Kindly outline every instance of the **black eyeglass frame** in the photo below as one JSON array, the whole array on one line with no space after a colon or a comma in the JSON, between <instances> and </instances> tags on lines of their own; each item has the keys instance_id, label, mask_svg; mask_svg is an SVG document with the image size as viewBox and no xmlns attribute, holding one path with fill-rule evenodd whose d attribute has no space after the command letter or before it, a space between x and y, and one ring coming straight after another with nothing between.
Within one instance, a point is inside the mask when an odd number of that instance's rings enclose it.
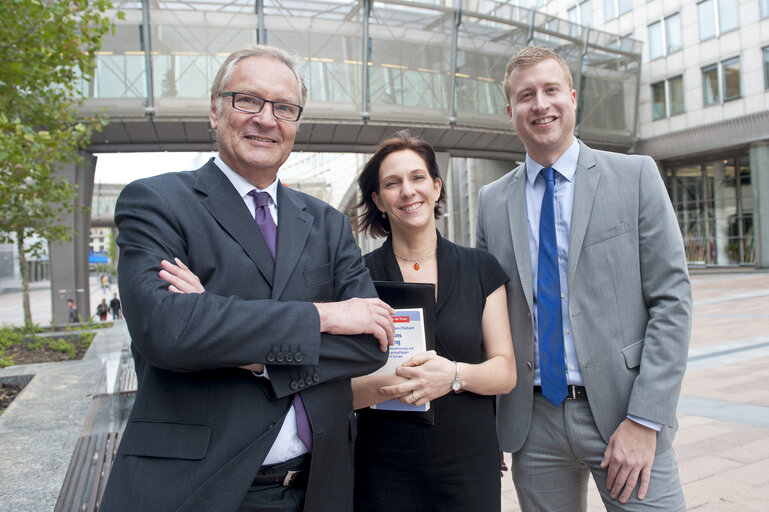
<instances>
[{"instance_id":1,"label":"black eyeglass frame","mask_svg":"<svg viewBox=\"0 0 769 512\"><path fill-rule=\"evenodd\" d=\"M292 122L298 122L303 111L303 107L289 102L268 100L252 94L236 91L225 92L219 94L220 97L231 97L231 103L233 108L238 111L250 114L257 114L262 111L266 103L272 104L272 113L275 118L283 121ZM243 95L260 100L263 102L261 106L258 110L247 110L239 108L235 105L235 99L236 95ZM275 105L288 105L300 109L295 119L287 119L276 114Z\"/></svg>"}]
</instances>

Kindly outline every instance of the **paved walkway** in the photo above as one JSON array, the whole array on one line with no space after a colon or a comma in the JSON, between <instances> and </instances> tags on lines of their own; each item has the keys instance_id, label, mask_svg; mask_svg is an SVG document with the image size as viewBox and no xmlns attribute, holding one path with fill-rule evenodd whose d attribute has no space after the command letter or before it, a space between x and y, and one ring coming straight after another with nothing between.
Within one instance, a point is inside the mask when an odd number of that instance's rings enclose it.
<instances>
[{"instance_id":1,"label":"paved walkway","mask_svg":"<svg viewBox=\"0 0 769 512\"><path fill-rule=\"evenodd\" d=\"M769 511L769 273L750 272L730 273L694 271L692 277L694 287L695 311L690 356L679 407L680 428L674 444L676 450L688 508L700 512ZM83 391L80 402L69 404L66 415L50 410L47 417L35 422L20 419L11 409L0 418L0 446L4 447L0 465L0 482L22 484L48 477L48 486L32 485L27 503L40 497L35 506L14 505L4 499L4 492L0 490L0 511L51 510L79 430L99 369L88 360L73 373L72 363L45 364L56 375L34 380L17 401L33 400L36 388L50 380L48 390L63 390L62 382L70 382L75 387L85 380L91 388ZM20 293L0 294L0 324L22 324ZM34 322L45 324L46 307L50 317L50 291L44 289L33 292L33 317ZM520 511L511 480L507 475L503 481L503 512ZM35 454L25 450L24 446L40 447L44 442L52 442L53 449L39 455L38 461L28 462ZM30 478L14 479L4 470L4 466L28 468ZM589 512L604 510L596 489L590 487ZM101 290L92 279L92 299L94 307L101 298ZM118 339L125 336L124 322L110 330ZM68 430L51 421L74 419ZM95 359L109 362L105 355L90 354ZM52 399L45 403L52 408L58 403ZM107 363L101 371L111 372Z\"/></svg>"},{"instance_id":2,"label":"paved walkway","mask_svg":"<svg viewBox=\"0 0 769 512\"><path fill-rule=\"evenodd\" d=\"M769 273L743 273L721 274L708 271L693 271L692 277L695 305L689 361L678 410L680 427L674 443L688 509L700 512L765 512L769 510ZM503 512L520 511L510 476L503 480ZM591 480L588 498L588 512L605 510Z\"/></svg>"}]
</instances>

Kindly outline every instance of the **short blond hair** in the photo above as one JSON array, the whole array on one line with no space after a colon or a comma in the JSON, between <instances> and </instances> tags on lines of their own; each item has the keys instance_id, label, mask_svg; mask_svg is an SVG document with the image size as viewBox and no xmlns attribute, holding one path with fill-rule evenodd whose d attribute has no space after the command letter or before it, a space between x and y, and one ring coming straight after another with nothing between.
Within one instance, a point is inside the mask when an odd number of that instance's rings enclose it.
<instances>
[{"instance_id":1,"label":"short blond hair","mask_svg":"<svg viewBox=\"0 0 769 512\"><path fill-rule=\"evenodd\" d=\"M569 90L573 90L573 80L570 68L564 59L556 52L549 48L537 46L527 46L520 49L508 60L504 81L504 90L506 99L509 103L512 93L513 85L510 77L515 70L519 68L526 68L537 64L548 59L552 59L556 61L563 70Z\"/></svg>"}]
</instances>

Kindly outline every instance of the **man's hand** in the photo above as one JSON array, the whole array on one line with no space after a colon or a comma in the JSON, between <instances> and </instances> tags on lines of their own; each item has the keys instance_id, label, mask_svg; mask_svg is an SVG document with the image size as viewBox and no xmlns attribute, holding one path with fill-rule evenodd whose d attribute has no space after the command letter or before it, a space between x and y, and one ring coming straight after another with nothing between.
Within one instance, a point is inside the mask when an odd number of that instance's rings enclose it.
<instances>
[{"instance_id":1,"label":"man's hand","mask_svg":"<svg viewBox=\"0 0 769 512\"><path fill-rule=\"evenodd\" d=\"M159 271L159 277L169 283L168 291L179 293L202 293L206 290L202 285L197 275L192 272L179 258L174 258L176 265L166 260L161 260L161 266L163 270Z\"/></svg>"},{"instance_id":2,"label":"man's hand","mask_svg":"<svg viewBox=\"0 0 769 512\"><path fill-rule=\"evenodd\" d=\"M389 345L394 345L394 328L391 316L395 314L394 310L384 302L379 299L369 298L355 298L344 301L329 303L314 303L320 318L320 330L327 333L343 335L372 334L379 342L381 351L386 352Z\"/></svg>"},{"instance_id":3,"label":"man's hand","mask_svg":"<svg viewBox=\"0 0 769 512\"><path fill-rule=\"evenodd\" d=\"M644 499L647 494L656 447L656 431L639 424L629 419L625 419L611 437L600 467L608 469L607 486L613 499L619 497L619 501L624 504L630 497L640 475L640 484L637 495L640 500Z\"/></svg>"}]
</instances>

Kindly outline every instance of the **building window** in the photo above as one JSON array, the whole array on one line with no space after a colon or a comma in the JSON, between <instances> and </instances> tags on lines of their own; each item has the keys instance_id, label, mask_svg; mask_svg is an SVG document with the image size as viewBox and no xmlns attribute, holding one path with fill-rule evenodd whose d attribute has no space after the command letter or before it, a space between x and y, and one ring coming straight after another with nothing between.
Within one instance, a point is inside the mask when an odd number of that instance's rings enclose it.
<instances>
[{"instance_id":1,"label":"building window","mask_svg":"<svg viewBox=\"0 0 769 512\"><path fill-rule=\"evenodd\" d=\"M722 103L721 102L718 74L718 69L720 67L716 64L702 69L703 79L704 106Z\"/></svg>"},{"instance_id":2,"label":"building window","mask_svg":"<svg viewBox=\"0 0 769 512\"><path fill-rule=\"evenodd\" d=\"M700 40L703 41L720 35L735 29L738 27L738 9L737 0L705 0L698 3L699 27Z\"/></svg>"},{"instance_id":3,"label":"building window","mask_svg":"<svg viewBox=\"0 0 769 512\"><path fill-rule=\"evenodd\" d=\"M680 17L680 13L675 13L665 18L665 26L666 48L667 54L669 54L682 50L682 39Z\"/></svg>"},{"instance_id":4,"label":"building window","mask_svg":"<svg viewBox=\"0 0 769 512\"><path fill-rule=\"evenodd\" d=\"M683 90L683 80L682 76L678 76L652 84L652 108L653 120L661 119L685 112Z\"/></svg>"},{"instance_id":5,"label":"building window","mask_svg":"<svg viewBox=\"0 0 769 512\"><path fill-rule=\"evenodd\" d=\"M759 0L760 8L760 15L761 19L763 19L769 17L769 0Z\"/></svg>"},{"instance_id":6,"label":"building window","mask_svg":"<svg viewBox=\"0 0 769 512\"><path fill-rule=\"evenodd\" d=\"M648 26L649 36L649 43L650 61L678 51L682 50L682 39L680 17L680 13L675 13L664 18L664 20L653 23ZM663 21L664 23L664 33L663 30Z\"/></svg>"},{"instance_id":7,"label":"building window","mask_svg":"<svg viewBox=\"0 0 769 512\"><path fill-rule=\"evenodd\" d=\"M722 63L723 75L723 81L724 101L740 98L741 94L740 73L740 65L739 56L731 59L727 60Z\"/></svg>"},{"instance_id":8,"label":"building window","mask_svg":"<svg viewBox=\"0 0 769 512\"><path fill-rule=\"evenodd\" d=\"M592 14L590 0L586 0L567 10L567 17L568 21L584 26L592 26Z\"/></svg>"},{"instance_id":9,"label":"building window","mask_svg":"<svg viewBox=\"0 0 769 512\"><path fill-rule=\"evenodd\" d=\"M628 12L632 9L632 0L604 0L604 7L605 21L611 20L617 17L618 13L620 15L624 14Z\"/></svg>"},{"instance_id":10,"label":"building window","mask_svg":"<svg viewBox=\"0 0 769 512\"><path fill-rule=\"evenodd\" d=\"M739 57L725 60L720 63L702 68L703 84L703 98L705 106L719 104L725 101L736 99L741 97L741 90L740 67Z\"/></svg>"},{"instance_id":11,"label":"building window","mask_svg":"<svg viewBox=\"0 0 769 512\"><path fill-rule=\"evenodd\" d=\"M765 47L762 51L763 55L763 64L764 76L765 90L769 90L769 47Z\"/></svg>"}]
</instances>

